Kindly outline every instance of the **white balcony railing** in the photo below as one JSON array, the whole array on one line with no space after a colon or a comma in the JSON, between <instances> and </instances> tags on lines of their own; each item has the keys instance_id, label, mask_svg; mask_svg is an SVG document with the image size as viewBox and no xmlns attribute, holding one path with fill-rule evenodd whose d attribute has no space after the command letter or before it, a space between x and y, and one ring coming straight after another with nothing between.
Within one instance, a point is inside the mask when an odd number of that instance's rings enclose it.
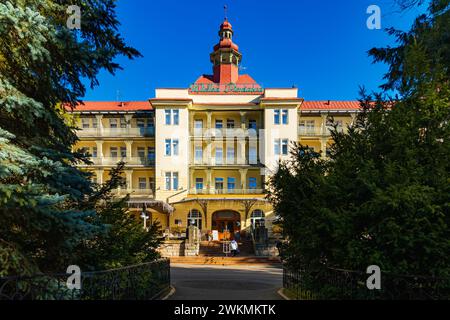
<instances>
[{"instance_id":1,"label":"white balcony railing","mask_svg":"<svg viewBox=\"0 0 450 320\"><path fill-rule=\"evenodd\" d=\"M197 158L193 157L195 158L191 158L191 165L200 166L222 166L245 165L257 165L258 163L257 158L256 160L253 156L251 159L247 158L224 158L226 159L213 157L211 158Z\"/></svg>"},{"instance_id":2,"label":"white balcony railing","mask_svg":"<svg viewBox=\"0 0 450 320\"><path fill-rule=\"evenodd\" d=\"M144 128L138 127L131 127L127 128L85 128L77 131L77 135L80 137L133 137L154 136L155 131L153 127L148 127Z\"/></svg>"},{"instance_id":3,"label":"white balcony railing","mask_svg":"<svg viewBox=\"0 0 450 320\"><path fill-rule=\"evenodd\" d=\"M221 138L232 137L237 138L256 137L258 134L258 130L256 129L229 128L192 128L191 131L191 135L195 137L214 138Z\"/></svg>"},{"instance_id":4,"label":"white balcony railing","mask_svg":"<svg viewBox=\"0 0 450 320\"><path fill-rule=\"evenodd\" d=\"M197 195L203 194L207 194L211 195L218 194L263 194L265 190L261 189L214 189L216 188L206 189L207 188L201 189L191 188L189 191L190 194L199 194Z\"/></svg>"},{"instance_id":5,"label":"white balcony railing","mask_svg":"<svg viewBox=\"0 0 450 320\"><path fill-rule=\"evenodd\" d=\"M298 135L305 136L327 136L331 135L330 131L331 132L333 128L329 126L324 127L326 128L318 127L309 127L299 126L298 129ZM338 132L343 132L344 130L343 126L338 126L337 129Z\"/></svg>"},{"instance_id":6,"label":"white balcony railing","mask_svg":"<svg viewBox=\"0 0 450 320\"><path fill-rule=\"evenodd\" d=\"M153 197L154 195L154 191L151 189L145 189L135 188L131 189L123 188L120 188L112 190L112 193L117 196L124 196L128 194L130 194L130 196L149 196Z\"/></svg>"},{"instance_id":7,"label":"white balcony railing","mask_svg":"<svg viewBox=\"0 0 450 320\"><path fill-rule=\"evenodd\" d=\"M153 166L155 162L154 159L149 159L145 157L128 157L130 158L124 157L105 157L101 158L97 157L92 157L94 158L90 158L94 165L112 165L112 166L116 165L120 162L122 161L129 165Z\"/></svg>"}]
</instances>

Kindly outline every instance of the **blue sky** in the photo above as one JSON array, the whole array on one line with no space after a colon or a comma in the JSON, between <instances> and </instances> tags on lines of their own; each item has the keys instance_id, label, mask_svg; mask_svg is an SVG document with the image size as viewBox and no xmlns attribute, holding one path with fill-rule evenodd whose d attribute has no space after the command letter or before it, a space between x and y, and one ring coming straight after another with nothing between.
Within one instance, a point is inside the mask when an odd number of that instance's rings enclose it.
<instances>
[{"instance_id":1,"label":"blue sky","mask_svg":"<svg viewBox=\"0 0 450 320\"><path fill-rule=\"evenodd\" d=\"M358 86L363 85L372 91L382 83L382 76L387 70L386 66L379 64L374 65L366 53L370 48L393 44L393 39L387 36L383 29L389 26L408 31L413 19L421 12L416 8L401 13L393 0L312 0L201 0L191 1L169 0L118 0L118 17L122 24L119 30L129 45L133 46L143 54L143 58L130 61L124 58L116 59L125 68L114 76L106 72L99 74L100 86L88 90L84 100L144 100L154 97L154 88L186 88L202 74L211 74L212 68L208 58L213 46L218 42L218 29L224 18L223 5L228 4L228 17L235 32L233 40L238 44L243 55L243 73L249 73L262 87L290 87L295 84L299 89L299 96L308 100L352 100L358 98ZM366 10L370 4L377 4L381 9L382 30L369 30L366 26L367 15Z\"/></svg>"}]
</instances>

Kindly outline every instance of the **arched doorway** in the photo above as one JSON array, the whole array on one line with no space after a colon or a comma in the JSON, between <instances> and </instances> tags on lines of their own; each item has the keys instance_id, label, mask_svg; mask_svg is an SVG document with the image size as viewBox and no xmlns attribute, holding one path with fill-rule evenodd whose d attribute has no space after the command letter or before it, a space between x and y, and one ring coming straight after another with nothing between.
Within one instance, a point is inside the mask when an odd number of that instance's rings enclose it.
<instances>
[{"instance_id":1,"label":"arched doorway","mask_svg":"<svg viewBox=\"0 0 450 320\"><path fill-rule=\"evenodd\" d=\"M213 213L212 218L212 230L217 230L218 234L219 240L230 240L235 238L235 234L240 232L241 228L240 218L240 214L237 212L229 210L224 210L222 211L217 211Z\"/></svg>"}]
</instances>

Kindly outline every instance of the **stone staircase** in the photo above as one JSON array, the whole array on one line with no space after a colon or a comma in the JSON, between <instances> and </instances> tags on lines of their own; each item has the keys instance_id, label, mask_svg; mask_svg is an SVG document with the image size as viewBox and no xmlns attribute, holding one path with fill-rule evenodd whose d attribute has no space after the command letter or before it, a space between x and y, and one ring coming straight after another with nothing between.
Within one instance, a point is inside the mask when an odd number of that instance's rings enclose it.
<instances>
[{"instance_id":1,"label":"stone staircase","mask_svg":"<svg viewBox=\"0 0 450 320\"><path fill-rule=\"evenodd\" d=\"M223 252L223 243L215 241L201 241L199 251L199 256L210 257L224 257L225 255ZM242 240L238 242L239 250L240 251L239 256L254 256L254 252L253 245L251 240Z\"/></svg>"},{"instance_id":2,"label":"stone staircase","mask_svg":"<svg viewBox=\"0 0 450 320\"><path fill-rule=\"evenodd\" d=\"M190 257L183 256L179 257L170 257L170 263L174 265L179 264L184 264L207 265L263 265L280 266L281 264L279 258L275 257L267 257L245 256L228 257L222 256L202 256Z\"/></svg>"}]
</instances>

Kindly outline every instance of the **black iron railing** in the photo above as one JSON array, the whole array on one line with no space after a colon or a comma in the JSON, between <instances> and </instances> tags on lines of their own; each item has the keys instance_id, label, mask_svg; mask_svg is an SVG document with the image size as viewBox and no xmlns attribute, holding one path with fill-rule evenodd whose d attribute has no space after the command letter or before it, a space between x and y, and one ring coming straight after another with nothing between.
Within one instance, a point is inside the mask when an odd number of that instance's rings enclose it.
<instances>
[{"instance_id":1,"label":"black iron railing","mask_svg":"<svg viewBox=\"0 0 450 320\"><path fill-rule=\"evenodd\" d=\"M450 279L439 278L423 276L417 276L397 275L381 272L381 289L368 290L366 282L370 275L364 272L325 267L313 270L306 268L294 270L283 265L283 286L290 297L294 299L303 300L342 299L388 299L392 300L396 299L413 300L446 300L450 299Z\"/></svg>"},{"instance_id":2,"label":"black iron railing","mask_svg":"<svg viewBox=\"0 0 450 320\"><path fill-rule=\"evenodd\" d=\"M169 290L170 284L170 262L166 259L162 259L153 262L109 270L93 272L81 272L81 284L80 289L69 289L67 285L69 274L48 274L36 275L28 277L12 277L0 278L0 300L150 300L159 299L163 294Z\"/></svg>"}]
</instances>

